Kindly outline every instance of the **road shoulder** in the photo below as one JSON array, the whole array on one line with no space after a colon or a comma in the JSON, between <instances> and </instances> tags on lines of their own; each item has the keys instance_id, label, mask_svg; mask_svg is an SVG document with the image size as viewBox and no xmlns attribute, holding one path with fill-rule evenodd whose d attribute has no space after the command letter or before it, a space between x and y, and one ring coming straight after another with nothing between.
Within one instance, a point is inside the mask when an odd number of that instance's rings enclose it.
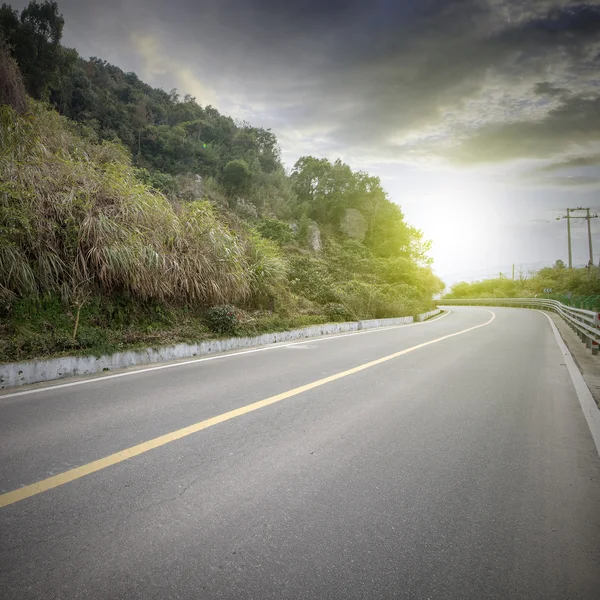
<instances>
[{"instance_id":1,"label":"road shoulder","mask_svg":"<svg viewBox=\"0 0 600 600\"><path fill-rule=\"evenodd\" d=\"M593 356L591 352L561 317L553 313L547 313L549 317L553 320L564 342L568 348L592 395L597 405L600 407L600 356Z\"/></svg>"}]
</instances>

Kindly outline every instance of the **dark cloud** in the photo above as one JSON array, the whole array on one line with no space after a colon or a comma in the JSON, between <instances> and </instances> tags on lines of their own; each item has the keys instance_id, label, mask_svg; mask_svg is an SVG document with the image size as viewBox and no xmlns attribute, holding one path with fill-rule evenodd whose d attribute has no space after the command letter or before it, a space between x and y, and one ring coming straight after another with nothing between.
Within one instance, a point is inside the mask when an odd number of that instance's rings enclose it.
<instances>
[{"instance_id":1,"label":"dark cloud","mask_svg":"<svg viewBox=\"0 0 600 600\"><path fill-rule=\"evenodd\" d=\"M566 150L565 145L584 147L588 144L600 140L600 96L591 98L582 95L568 98L556 108L550 110L544 118L534 121L512 123L508 124L498 123L486 126L462 142L452 153L453 158L465 163L490 162L501 161L518 158L550 158Z\"/></svg>"},{"instance_id":2,"label":"dark cloud","mask_svg":"<svg viewBox=\"0 0 600 600\"><path fill-rule=\"evenodd\" d=\"M353 0L170 0L108 0L103 3L79 0L58 0L67 22L65 39L82 52L107 57L165 87L177 86L196 95L201 103L212 102L225 111L272 124L286 145L310 146L349 157L385 161L420 161L443 160L464 166L524 159L566 160L584 154L600 137L600 4L547 0L376 0L372 2Z\"/></svg>"},{"instance_id":3,"label":"dark cloud","mask_svg":"<svg viewBox=\"0 0 600 600\"><path fill-rule=\"evenodd\" d=\"M569 91L565 88L554 87L551 83L547 82L538 82L535 85L534 92L539 95L556 96L564 96L569 94Z\"/></svg>"},{"instance_id":4,"label":"dark cloud","mask_svg":"<svg viewBox=\"0 0 600 600\"><path fill-rule=\"evenodd\" d=\"M579 168L592 167L596 167L600 166L600 153L590 154L582 156L578 156L562 161L553 163L540 167L539 172L554 172Z\"/></svg>"}]
</instances>

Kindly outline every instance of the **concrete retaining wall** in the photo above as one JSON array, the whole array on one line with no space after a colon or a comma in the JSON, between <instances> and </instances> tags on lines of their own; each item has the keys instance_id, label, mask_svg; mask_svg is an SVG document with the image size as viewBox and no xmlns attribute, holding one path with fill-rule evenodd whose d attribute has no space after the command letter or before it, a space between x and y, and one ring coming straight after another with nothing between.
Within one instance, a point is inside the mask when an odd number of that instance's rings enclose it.
<instances>
[{"instance_id":1,"label":"concrete retaining wall","mask_svg":"<svg viewBox=\"0 0 600 600\"><path fill-rule=\"evenodd\" d=\"M253 337L240 337L206 341L199 344L182 344L154 349L120 352L108 356L66 357L36 361L29 361L0 365L0 389L15 386L53 380L73 376L78 376L135 366L253 347L294 340L389 326L409 324L413 322L413 317L396 318L327 324L294 330L260 335ZM438 309L418 316L417 320L422 321L442 312Z\"/></svg>"},{"instance_id":2,"label":"concrete retaining wall","mask_svg":"<svg viewBox=\"0 0 600 600\"><path fill-rule=\"evenodd\" d=\"M423 313L417 316L417 321L422 322L439 314L443 311L437 307L435 310L427 312L428 313Z\"/></svg>"}]
</instances>

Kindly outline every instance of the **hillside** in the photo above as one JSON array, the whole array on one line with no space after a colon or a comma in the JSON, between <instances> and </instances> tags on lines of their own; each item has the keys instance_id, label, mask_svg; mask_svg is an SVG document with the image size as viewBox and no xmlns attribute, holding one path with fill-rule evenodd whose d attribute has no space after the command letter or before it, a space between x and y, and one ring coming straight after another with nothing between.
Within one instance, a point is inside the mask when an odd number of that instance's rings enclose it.
<instances>
[{"instance_id":1,"label":"hillside","mask_svg":"<svg viewBox=\"0 0 600 600\"><path fill-rule=\"evenodd\" d=\"M444 285L433 273L421 233L407 224L400 208L388 199L378 179L339 162L303 156L287 174L281 162L276 137L271 131L236 122L209 106L201 107L194 98L150 87L135 76L96 58L86 61L60 44L63 22L56 2L32 3L19 14L6 4L0 8L0 104L0 317L0 361L77 352L106 352L133 346L192 341L216 334L257 332L333 320L408 315L427 310Z\"/></svg>"}]
</instances>

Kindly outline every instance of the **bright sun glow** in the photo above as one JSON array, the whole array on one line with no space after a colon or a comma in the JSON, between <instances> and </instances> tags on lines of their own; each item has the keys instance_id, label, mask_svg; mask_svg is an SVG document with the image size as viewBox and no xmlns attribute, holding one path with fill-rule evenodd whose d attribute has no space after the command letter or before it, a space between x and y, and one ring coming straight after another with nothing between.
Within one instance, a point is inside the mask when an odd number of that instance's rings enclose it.
<instances>
[{"instance_id":1,"label":"bright sun glow","mask_svg":"<svg viewBox=\"0 0 600 600\"><path fill-rule=\"evenodd\" d=\"M498 250L501 241L500 230L504 216L497 213L492 202L486 202L484 186L466 186L461 188L441 189L426 199L428 209L423 227L424 237L432 241L431 255L433 257L436 271L440 273L450 273L476 267L476 263L480 258L495 264L503 259Z\"/></svg>"}]
</instances>

